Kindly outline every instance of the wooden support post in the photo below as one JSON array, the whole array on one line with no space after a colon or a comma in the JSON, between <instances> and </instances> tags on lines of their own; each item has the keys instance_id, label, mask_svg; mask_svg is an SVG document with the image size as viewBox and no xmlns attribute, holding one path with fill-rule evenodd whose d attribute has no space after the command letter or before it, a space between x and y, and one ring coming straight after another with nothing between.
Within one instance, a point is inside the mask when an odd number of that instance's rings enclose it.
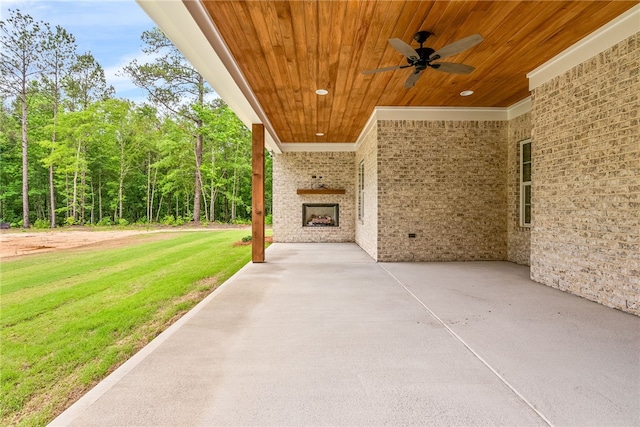
<instances>
[{"instance_id":1,"label":"wooden support post","mask_svg":"<svg viewBox=\"0 0 640 427\"><path fill-rule=\"evenodd\" d=\"M260 124L253 124L252 127L252 261L255 263L262 263L265 259L265 197L264 188L265 176L264 171L265 167L264 154L265 147L264 140L264 125Z\"/></svg>"}]
</instances>

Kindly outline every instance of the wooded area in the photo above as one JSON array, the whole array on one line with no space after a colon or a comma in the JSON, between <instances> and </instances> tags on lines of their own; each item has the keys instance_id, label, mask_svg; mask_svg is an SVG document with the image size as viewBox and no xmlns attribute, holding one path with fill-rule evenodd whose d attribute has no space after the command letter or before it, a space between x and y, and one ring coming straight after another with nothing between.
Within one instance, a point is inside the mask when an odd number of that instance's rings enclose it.
<instances>
[{"instance_id":1,"label":"wooded area","mask_svg":"<svg viewBox=\"0 0 640 427\"><path fill-rule=\"evenodd\" d=\"M142 33L145 57L136 59L121 70L148 94L148 102L141 104L114 97L114 89L107 84L103 68L90 53L78 53L74 36L59 26L52 29L48 23L38 22L16 10L10 10L9 17L0 22L0 167L0 221L27 228L32 224L39 228L83 224L101 225L156 222L174 225L192 221L249 222L251 217L251 133L221 99L212 96L212 90L158 28ZM266 154L266 214L271 210L271 157Z\"/></svg>"}]
</instances>

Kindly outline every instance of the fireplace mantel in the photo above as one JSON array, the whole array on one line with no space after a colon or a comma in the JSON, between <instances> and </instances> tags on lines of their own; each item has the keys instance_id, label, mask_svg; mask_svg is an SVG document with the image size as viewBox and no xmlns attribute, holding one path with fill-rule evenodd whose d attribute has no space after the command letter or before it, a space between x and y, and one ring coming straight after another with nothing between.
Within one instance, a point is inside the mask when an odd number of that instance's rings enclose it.
<instances>
[{"instance_id":1,"label":"fireplace mantel","mask_svg":"<svg viewBox=\"0 0 640 427\"><path fill-rule=\"evenodd\" d=\"M318 189L297 189L297 194L345 194L345 189L337 189L322 188Z\"/></svg>"}]
</instances>

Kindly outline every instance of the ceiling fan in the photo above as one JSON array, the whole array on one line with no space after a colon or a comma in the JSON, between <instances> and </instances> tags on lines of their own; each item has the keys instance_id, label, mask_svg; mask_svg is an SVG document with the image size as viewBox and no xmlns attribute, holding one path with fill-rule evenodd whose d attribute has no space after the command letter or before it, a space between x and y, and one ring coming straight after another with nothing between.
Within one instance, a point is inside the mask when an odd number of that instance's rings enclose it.
<instances>
[{"instance_id":1,"label":"ceiling fan","mask_svg":"<svg viewBox=\"0 0 640 427\"><path fill-rule=\"evenodd\" d=\"M396 38L389 39L388 41L395 49L406 57L408 65L402 65L387 67L371 70L363 71L362 74L369 74L405 68L414 67L415 69L405 82L404 87L409 88L413 87L426 68L430 67L442 72L457 74L469 74L475 70L475 68L465 64L445 62L432 62L456 54L474 46L483 41L483 36L475 34L464 38L445 46L437 51L428 47L423 47L424 42L434 33L426 31L420 31L414 34L414 40L420 44L419 48L415 49L400 39Z\"/></svg>"}]
</instances>

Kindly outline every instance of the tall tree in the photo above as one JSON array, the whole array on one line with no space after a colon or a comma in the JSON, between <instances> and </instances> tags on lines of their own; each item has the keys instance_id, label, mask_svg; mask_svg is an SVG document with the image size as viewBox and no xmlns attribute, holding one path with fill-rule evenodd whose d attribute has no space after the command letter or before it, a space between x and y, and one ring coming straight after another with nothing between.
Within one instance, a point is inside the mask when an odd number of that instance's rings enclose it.
<instances>
[{"instance_id":1,"label":"tall tree","mask_svg":"<svg viewBox=\"0 0 640 427\"><path fill-rule=\"evenodd\" d=\"M144 148L144 142L141 137L145 134L144 129L145 124L149 118L143 110L134 110L132 102L118 99L111 99L94 105L101 117L100 121L104 124L99 134L102 140L107 139L115 143L114 157L117 158L118 170L118 187L116 213L115 218L119 220L123 219L124 204L125 198L124 192L125 181L141 158Z\"/></svg>"},{"instance_id":2,"label":"tall tree","mask_svg":"<svg viewBox=\"0 0 640 427\"><path fill-rule=\"evenodd\" d=\"M68 96L69 110L77 112L87 111L93 102L105 100L112 96L115 91L113 87L107 84L103 69L90 52L77 56L76 61L71 66L68 74L63 80L63 87ZM87 162L86 158L87 140L89 133L78 135L76 141L76 168L73 175L73 198L71 206L71 213L74 221L83 219L85 207Z\"/></svg>"},{"instance_id":3,"label":"tall tree","mask_svg":"<svg viewBox=\"0 0 640 427\"><path fill-rule=\"evenodd\" d=\"M104 71L102 67L96 60L92 54L89 52L77 56L75 61L71 66L68 73L63 80L63 87L67 94L70 102L69 109L73 111L79 111L86 110L92 102L109 99L115 92L113 86L107 84Z\"/></svg>"},{"instance_id":4,"label":"tall tree","mask_svg":"<svg viewBox=\"0 0 640 427\"><path fill-rule=\"evenodd\" d=\"M0 220L4 222L17 222L21 215L20 195L21 193L20 170L21 159L20 148L20 126L16 119L17 117L9 108L0 95L0 210Z\"/></svg>"},{"instance_id":5,"label":"tall tree","mask_svg":"<svg viewBox=\"0 0 640 427\"><path fill-rule=\"evenodd\" d=\"M52 106L53 120L51 128L51 142L50 155L46 161L49 171L49 209L50 225L53 229L56 225L56 212L54 174L54 154L56 147L58 114L61 103L63 79L68 75L77 49L74 36L69 33L62 27L56 25L55 32L48 31L43 42L43 56L42 60L45 70L43 77L44 88L49 97Z\"/></svg>"},{"instance_id":6,"label":"tall tree","mask_svg":"<svg viewBox=\"0 0 640 427\"><path fill-rule=\"evenodd\" d=\"M210 194L210 211L209 215L212 219L216 217L216 200L220 195L224 196L225 205L230 202L230 213L227 219L233 221L237 220L238 212L237 213L238 202L242 202L240 192L241 179L250 169L250 158L251 138L249 130L245 126L222 100L217 99L198 111L204 124L201 130L207 142L208 162L204 165L203 170L208 182Z\"/></svg>"},{"instance_id":7,"label":"tall tree","mask_svg":"<svg viewBox=\"0 0 640 427\"><path fill-rule=\"evenodd\" d=\"M58 122L59 127L58 131L60 144L55 154L55 159L58 163L60 172L65 174L65 193L66 207L65 211L68 223L75 223L80 220L81 204L79 200L84 191L80 177L85 176L87 171L86 149L93 132L97 131L100 125L93 110L86 110L67 112L61 115Z\"/></svg>"},{"instance_id":8,"label":"tall tree","mask_svg":"<svg viewBox=\"0 0 640 427\"><path fill-rule=\"evenodd\" d=\"M203 146L203 137L200 131L203 122L192 106L203 106L205 94L211 90L206 87L203 78L164 34L159 28L155 28L142 34L142 39L145 44L142 51L155 59L149 63L141 63L136 59L124 67L124 72L129 75L137 86L146 90L151 101L176 116L191 121L196 129L193 136L195 142L194 147L195 171L193 197L193 220L198 223L200 219L201 193L202 189L202 175L201 171Z\"/></svg>"},{"instance_id":9,"label":"tall tree","mask_svg":"<svg viewBox=\"0 0 640 427\"><path fill-rule=\"evenodd\" d=\"M157 219L163 207L163 201L170 206L164 211L168 214L173 210L172 205L175 204L175 217L180 216L183 211L179 209L180 199L185 200L188 193L193 194L193 168L194 164L191 160L191 149L192 137L183 130L185 123L166 117L161 126L163 137L159 142L160 159L154 165L163 172L159 181L161 197L156 214Z\"/></svg>"},{"instance_id":10,"label":"tall tree","mask_svg":"<svg viewBox=\"0 0 640 427\"><path fill-rule=\"evenodd\" d=\"M155 164L157 160L158 154L159 143L161 136L160 130L161 126L156 109L149 105L145 104L136 108L133 123L135 128L133 135L134 142L140 153L142 162L143 170L146 180L145 190L146 190L145 200L146 204L145 208L146 212L145 217L147 221L152 221L153 215L153 207L158 180L158 168Z\"/></svg>"},{"instance_id":11,"label":"tall tree","mask_svg":"<svg viewBox=\"0 0 640 427\"><path fill-rule=\"evenodd\" d=\"M43 22L35 22L31 16L22 14L19 10L10 10L8 19L0 22L0 69L0 89L6 96L18 98L21 106L22 182L23 228L29 228L29 202L28 193L29 189L28 170L28 125L27 121L28 111L28 103L30 83L41 71L40 57L42 50L42 43L49 26Z\"/></svg>"}]
</instances>

